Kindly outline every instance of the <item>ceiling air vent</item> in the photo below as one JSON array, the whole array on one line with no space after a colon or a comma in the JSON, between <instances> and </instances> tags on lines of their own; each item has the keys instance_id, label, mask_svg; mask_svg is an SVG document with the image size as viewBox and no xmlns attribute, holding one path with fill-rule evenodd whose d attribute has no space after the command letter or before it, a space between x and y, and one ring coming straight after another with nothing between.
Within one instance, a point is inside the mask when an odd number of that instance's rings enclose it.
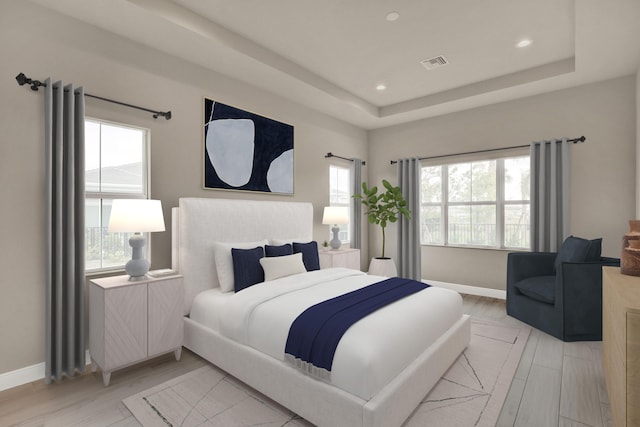
<instances>
[{"instance_id":1,"label":"ceiling air vent","mask_svg":"<svg viewBox=\"0 0 640 427\"><path fill-rule=\"evenodd\" d=\"M432 58L424 60L420 62L427 70L433 70L433 69L441 67L448 64L448 62L444 56L437 56Z\"/></svg>"}]
</instances>

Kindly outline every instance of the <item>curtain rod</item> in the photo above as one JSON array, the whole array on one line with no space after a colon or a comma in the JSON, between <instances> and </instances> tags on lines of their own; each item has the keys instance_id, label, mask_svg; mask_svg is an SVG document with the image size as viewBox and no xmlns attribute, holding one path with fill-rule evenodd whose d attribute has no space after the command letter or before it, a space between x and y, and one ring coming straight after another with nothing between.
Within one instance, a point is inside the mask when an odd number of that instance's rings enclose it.
<instances>
[{"instance_id":1,"label":"curtain rod","mask_svg":"<svg viewBox=\"0 0 640 427\"><path fill-rule=\"evenodd\" d=\"M171 119L172 115L171 111L164 112L160 111L153 110L138 106L114 100L90 94L86 93L85 92L85 96L112 103L136 109L148 112L153 114L153 118L156 119L160 116L165 117L166 121L167 120ZM34 80L27 77L24 73L20 73L15 77L19 85L22 86L26 84L30 85L30 89L34 91L38 91L40 87L46 87L46 84L38 80Z\"/></svg>"},{"instance_id":2,"label":"curtain rod","mask_svg":"<svg viewBox=\"0 0 640 427\"><path fill-rule=\"evenodd\" d=\"M341 159L353 162L356 159L343 157L342 156L336 155L330 152L329 152L323 157L328 158L335 157ZM363 161L362 161L362 165L365 166L367 162Z\"/></svg>"},{"instance_id":3,"label":"curtain rod","mask_svg":"<svg viewBox=\"0 0 640 427\"><path fill-rule=\"evenodd\" d=\"M499 148L482 150L460 153L451 154L419 158L419 160L424 160L442 158L464 155L492 152L513 149L530 147L530 144L525 145L515 146ZM587 141L585 136L578 137L580 138L567 139L567 142L577 143ZM396 164L398 160L391 160L389 164Z\"/></svg>"}]
</instances>

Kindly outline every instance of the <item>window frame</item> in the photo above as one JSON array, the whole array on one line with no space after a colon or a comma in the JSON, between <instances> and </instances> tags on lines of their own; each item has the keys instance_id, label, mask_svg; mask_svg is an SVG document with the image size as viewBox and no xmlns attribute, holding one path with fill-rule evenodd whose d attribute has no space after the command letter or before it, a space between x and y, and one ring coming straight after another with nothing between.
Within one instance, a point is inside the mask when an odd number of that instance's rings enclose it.
<instances>
[{"instance_id":1,"label":"window frame","mask_svg":"<svg viewBox=\"0 0 640 427\"><path fill-rule=\"evenodd\" d=\"M126 199L150 199L151 187L151 169L150 165L151 159L151 130L145 127L86 116L85 123L90 122L112 126L138 130L144 133L143 145L142 166L143 188L142 193L109 192L97 191L85 191L85 207L87 199L97 200L100 205L100 223L103 223L103 200ZM85 264L85 274L89 276L122 271L125 271L125 264L120 265L88 269ZM151 233L143 233L146 240L143 256L151 262ZM99 182L102 186L102 171L103 167L100 162L99 171ZM105 250L101 244L101 251ZM85 234L87 227L85 224ZM101 257L105 256L101 252Z\"/></svg>"},{"instance_id":2,"label":"window frame","mask_svg":"<svg viewBox=\"0 0 640 427\"><path fill-rule=\"evenodd\" d=\"M331 163L329 166L329 202L328 206L348 207L349 215L349 222L348 227L346 231L347 235L346 239L341 239L341 244L350 244L351 240L351 231L353 226L352 209L351 207L353 202L353 184L352 180L353 180L351 169L350 167L346 167ZM333 168L347 171L348 177L347 183L348 195L349 200L348 204L336 203L332 201L332 196L331 177ZM329 229L328 236L329 234L328 242L334 237ZM339 234L343 232L342 226Z\"/></svg>"},{"instance_id":3,"label":"window frame","mask_svg":"<svg viewBox=\"0 0 640 427\"><path fill-rule=\"evenodd\" d=\"M439 202L423 202L421 190L420 211L424 207L440 207L440 225L442 232L442 241L438 243L430 242L425 243L422 239L422 220L420 234L422 246L447 247L493 250L522 251L530 251L530 242L528 247L514 247L505 245L505 207L511 205L531 205L531 197L527 200L505 200L505 160L517 158L529 158L529 152L516 152L512 151L501 155L485 156L475 156L466 158L460 157L444 162L440 159L432 162L424 161L421 166L421 185L422 183L422 169L430 167L440 167L440 183L441 193ZM472 163L485 161L496 161L496 196L495 201L478 201L450 202L448 197L449 189L449 166L456 164ZM450 243L449 230L449 209L453 206L495 206L496 212L496 245L485 245L454 243Z\"/></svg>"}]
</instances>

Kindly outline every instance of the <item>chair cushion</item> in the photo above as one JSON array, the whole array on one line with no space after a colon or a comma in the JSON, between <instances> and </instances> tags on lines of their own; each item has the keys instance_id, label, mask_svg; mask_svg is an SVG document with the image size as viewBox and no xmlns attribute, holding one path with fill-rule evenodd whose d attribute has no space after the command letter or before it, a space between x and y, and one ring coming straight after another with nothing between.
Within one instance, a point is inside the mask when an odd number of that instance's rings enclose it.
<instances>
[{"instance_id":1,"label":"chair cushion","mask_svg":"<svg viewBox=\"0 0 640 427\"><path fill-rule=\"evenodd\" d=\"M556 270L558 270L563 262L585 262L589 253L591 241L573 236L569 236L564 242L557 254L554 265Z\"/></svg>"},{"instance_id":2,"label":"chair cushion","mask_svg":"<svg viewBox=\"0 0 640 427\"><path fill-rule=\"evenodd\" d=\"M523 294L531 299L553 305L555 301L555 276L535 276L523 280L513 285Z\"/></svg>"}]
</instances>

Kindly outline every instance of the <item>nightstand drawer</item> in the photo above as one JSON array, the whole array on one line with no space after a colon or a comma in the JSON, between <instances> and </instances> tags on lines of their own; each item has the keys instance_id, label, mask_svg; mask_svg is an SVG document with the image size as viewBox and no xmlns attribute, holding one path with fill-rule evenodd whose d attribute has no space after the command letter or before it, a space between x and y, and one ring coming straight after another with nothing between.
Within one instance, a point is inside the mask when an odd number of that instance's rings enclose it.
<instances>
[{"instance_id":1,"label":"nightstand drawer","mask_svg":"<svg viewBox=\"0 0 640 427\"><path fill-rule=\"evenodd\" d=\"M340 267L348 268L356 270L360 270L360 250L348 248L349 249L334 250L320 251L319 253L320 269Z\"/></svg>"},{"instance_id":2,"label":"nightstand drawer","mask_svg":"<svg viewBox=\"0 0 640 427\"><path fill-rule=\"evenodd\" d=\"M104 322L104 370L109 370L121 366L125 366L145 358L147 354L147 292L146 287L138 286L129 286L112 289L104 293L104 309L105 313Z\"/></svg>"},{"instance_id":3,"label":"nightstand drawer","mask_svg":"<svg viewBox=\"0 0 640 427\"><path fill-rule=\"evenodd\" d=\"M148 284L148 356L153 356L165 353L181 346L183 341L183 296L184 294L181 277L169 280L154 282Z\"/></svg>"}]
</instances>

